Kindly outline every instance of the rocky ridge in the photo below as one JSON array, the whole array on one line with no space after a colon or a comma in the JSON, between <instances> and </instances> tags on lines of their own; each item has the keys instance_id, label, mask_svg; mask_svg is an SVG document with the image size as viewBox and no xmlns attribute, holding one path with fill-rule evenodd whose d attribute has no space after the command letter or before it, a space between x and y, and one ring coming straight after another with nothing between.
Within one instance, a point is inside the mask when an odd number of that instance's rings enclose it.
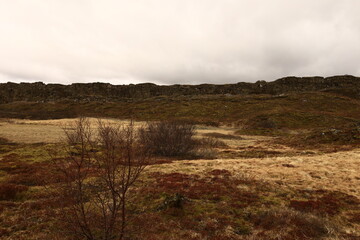
<instances>
[{"instance_id":1,"label":"rocky ridge","mask_svg":"<svg viewBox=\"0 0 360 240\"><path fill-rule=\"evenodd\" d=\"M227 84L217 85L211 84L189 85L174 85L166 86L149 83L124 85L113 85L106 83L90 83L82 84L78 83L69 85L53 84L45 84L41 82L33 83L22 83L18 84L9 82L0 84L0 103L7 103L19 101L40 102L59 101L63 100L82 101L115 101L127 98L134 98L141 99L159 96L198 95L206 95L227 94L236 95L259 94L267 94L276 95L294 92L317 91L322 91L331 92L354 98L360 98L360 77L348 75L343 76L323 77L285 77L272 82L260 81L253 83L240 82L235 84Z\"/></svg>"}]
</instances>

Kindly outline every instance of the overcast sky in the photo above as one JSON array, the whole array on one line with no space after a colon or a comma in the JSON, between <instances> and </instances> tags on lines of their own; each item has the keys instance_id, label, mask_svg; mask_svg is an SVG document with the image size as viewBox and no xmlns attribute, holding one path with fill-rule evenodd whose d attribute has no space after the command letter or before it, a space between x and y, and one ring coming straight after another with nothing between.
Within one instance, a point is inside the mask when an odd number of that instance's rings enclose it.
<instances>
[{"instance_id":1,"label":"overcast sky","mask_svg":"<svg viewBox=\"0 0 360 240\"><path fill-rule=\"evenodd\" d=\"M163 0L0 0L0 82L42 81L47 83L106 82L117 84L152 82L159 84L253 82L259 80L271 81L288 75L305 76L319 75L326 76L345 74L360 75L360 0Z\"/></svg>"}]
</instances>

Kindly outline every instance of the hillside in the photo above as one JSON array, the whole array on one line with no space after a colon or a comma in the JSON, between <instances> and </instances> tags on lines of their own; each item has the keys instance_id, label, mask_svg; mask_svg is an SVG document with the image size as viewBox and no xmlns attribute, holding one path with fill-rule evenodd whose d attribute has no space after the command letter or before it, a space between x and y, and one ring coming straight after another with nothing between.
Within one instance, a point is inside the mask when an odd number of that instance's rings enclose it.
<instances>
[{"instance_id":1,"label":"hillside","mask_svg":"<svg viewBox=\"0 0 360 240\"><path fill-rule=\"evenodd\" d=\"M82 101L117 101L125 98L140 99L148 98L158 96L180 96L184 95L188 96L228 94L237 95L260 94L268 94L275 95L295 92L318 91L322 91L333 92L356 98L360 98L360 78L352 76L346 75L345 76L321 77L285 77L272 82L260 81L253 83L248 83L240 82L236 84L212 85L213 84L159 86L154 84L148 83L133 85L114 85L103 83L74 84L70 85L35 83L8 83L0 84L0 103L7 103L17 101L42 101L40 102L67 100Z\"/></svg>"},{"instance_id":2,"label":"hillside","mask_svg":"<svg viewBox=\"0 0 360 240\"><path fill-rule=\"evenodd\" d=\"M55 188L59 184L66 183L58 168L58 161L82 159L74 144L67 147L65 131L73 131L78 116L96 117L89 119L89 129L96 129L100 117L105 123L123 130L131 118L136 129L140 129L155 120L183 120L187 123L196 123L193 142L197 149L189 155L176 157L154 155L145 170L131 190L127 214L131 220L126 228L128 239L251 240L267 240L308 239L348 240L359 239L360 215L359 163L360 151L360 79L349 75L329 78L302 78L288 77L271 82L243 83L225 85L169 86L159 86L152 84L121 86L97 83L91 84L55 85L38 83L28 84L0 84L0 217L0 239L8 240L17 239L73 239L67 221L63 217L72 205L67 201L58 200L64 195ZM89 189L88 202L95 200L96 189L91 183L97 175L92 165L85 186ZM97 230L101 218L90 215ZM89 148L95 156L103 156L97 149ZM161 137L157 144L170 142Z\"/></svg>"},{"instance_id":3,"label":"hillside","mask_svg":"<svg viewBox=\"0 0 360 240\"><path fill-rule=\"evenodd\" d=\"M358 136L357 132L360 125L360 78L349 76L336 76L327 78L317 77L307 77L303 78L289 77L280 79L273 82L242 83L223 85L186 85L158 86L154 84L122 85L116 86L102 83L84 84L60 85L36 83L26 83L18 84L10 83L2 84L0 89L2 102L0 106L0 118L45 119L51 119L72 118L80 116L113 118L122 119L133 119L139 121L146 121L180 119L196 123L215 126L224 125L236 127L239 134L282 136L301 136L305 139L311 138L321 142L318 136L328 132L332 140L332 131L339 130L351 134L337 141L348 141ZM290 139L285 140L290 143Z\"/></svg>"}]
</instances>

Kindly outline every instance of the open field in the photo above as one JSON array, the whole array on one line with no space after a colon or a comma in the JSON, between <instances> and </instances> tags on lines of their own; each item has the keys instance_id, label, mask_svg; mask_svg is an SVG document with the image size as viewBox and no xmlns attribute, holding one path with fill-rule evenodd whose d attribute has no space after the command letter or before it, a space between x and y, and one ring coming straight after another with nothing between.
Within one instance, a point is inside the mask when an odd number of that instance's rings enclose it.
<instances>
[{"instance_id":1,"label":"open field","mask_svg":"<svg viewBox=\"0 0 360 240\"><path fill-rule=\"evenodd\" d=\"M220 140L226 144L216 148L216 159L183 160L169 159L163 163L155 163L148 167L138 187L142 194L139 198L139 206L144 210L135 217L148 219L149 223L142 219L143 230L133 229L138 235L132 239L356 239L360 239L360 149L353 146L347 151L327 151L311 148L296 148L279 141L279 137L269 136L239 134L239 128L232 126L211 126L197 125L197 138L210 137ZM0 180L5 184L14 184L25 188L12 196L0 195L0 239L51 239L55 221L52 215L46 209L43 178L45 178L50 164L46 149L60 146L64 126L70 126L74 119L38 120L1 119L0 124L0 137L11 141L1 143L0 156ZM333 229L327 234L323 234L317 228L314 234L303 238L294 237L303 234L301 229L293 229L290 222L283 236L277 230L279 226L270 227L257 218L270 209L275 214L288 214L288 220L293 216L298 216L296 211L306 214L314 214L324 221L327 229ZM162 202L174 194L181 194L186 200L182 209L155 210ZM128 122L123 120L109 119L111 124ZM155 220L158 224L147 230ZM92 124L96 124L97 119L91 119ZM144 122L136 122L139 127Z\"/></svg>"},{"instance_id":2,"label":"open field","mask_svg":"<svg viewBox=\"0 0 360 240\"><path fill-rule=\"evenodd\" d=\"M73 127L75 119L68 119L46 120L34 120L12 119L0 119L0 136L17 143L54 143L62 141L64 136L64 129ZM109 119L104 120L108 124L120 124L127 123L130 121L123 120ZM97 123L98 119L90 118L91 123L94 127ZM136 125L141 125L141 122L137 122Z\"/></svg>"}]
</instances>

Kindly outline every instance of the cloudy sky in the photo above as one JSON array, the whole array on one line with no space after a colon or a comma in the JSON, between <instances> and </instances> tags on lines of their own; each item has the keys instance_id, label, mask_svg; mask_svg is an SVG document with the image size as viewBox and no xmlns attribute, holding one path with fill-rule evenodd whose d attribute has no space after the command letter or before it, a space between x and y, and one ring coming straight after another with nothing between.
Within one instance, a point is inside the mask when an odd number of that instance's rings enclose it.
<instances>
[{"instance_id":1,"label":"cloudy sky","mask_svg":"<svg viewBox=\"0 0 360 240\"><path fill-rule=\"evenodd\" d=\"M47 83L106 82L117 84L152 82L159 84L179 84L250 82L261 80L271 81L289 75L304 76L317 75L326 76L344 74L360 75L360 0L163 0L0 0L0 82L42 81Z\"/></svg>"}]
</instances>

